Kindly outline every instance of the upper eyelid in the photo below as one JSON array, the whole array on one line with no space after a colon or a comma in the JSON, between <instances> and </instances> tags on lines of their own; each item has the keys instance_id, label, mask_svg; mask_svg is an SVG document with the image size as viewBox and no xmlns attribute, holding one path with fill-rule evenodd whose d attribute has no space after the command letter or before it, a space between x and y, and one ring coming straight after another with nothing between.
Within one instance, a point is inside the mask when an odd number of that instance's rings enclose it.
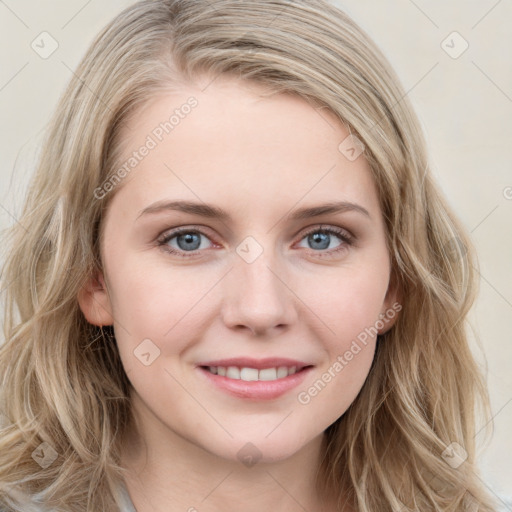
<instances>
[{"instance_id":1,"label":"upper eyelid","mask_svg":"<svg viewBox=\"0 0 512 512\"><path fill-rule=\"evenodd\" d=\"M157 240L167 240L183 233L194 232L198 232L201 234L210 238L210 234L209 236L207 232L204 232L209 230L205 227L201 227L192 225L190 226L180 227L168 229L164 231L159 235L158 234Z\"/></svg>"}]
</instances>

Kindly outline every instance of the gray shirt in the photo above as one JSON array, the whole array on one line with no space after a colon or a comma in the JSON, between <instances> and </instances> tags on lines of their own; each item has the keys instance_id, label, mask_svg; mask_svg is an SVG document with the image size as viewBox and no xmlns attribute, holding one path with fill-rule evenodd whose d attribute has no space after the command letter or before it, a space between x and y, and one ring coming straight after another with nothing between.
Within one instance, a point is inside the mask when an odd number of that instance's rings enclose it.
<instances>
[{"instance_id":1,"label":"gray shirt","mask_svg":"<svg viewBox=\"0 0 512 512\"><path fill-rule=\"evenodd\" d=\"M126 488L123 484L120 489L122 495L123 503L121 510L121 512L137 512L130 497Z\"/></svg>"}]
</instances>

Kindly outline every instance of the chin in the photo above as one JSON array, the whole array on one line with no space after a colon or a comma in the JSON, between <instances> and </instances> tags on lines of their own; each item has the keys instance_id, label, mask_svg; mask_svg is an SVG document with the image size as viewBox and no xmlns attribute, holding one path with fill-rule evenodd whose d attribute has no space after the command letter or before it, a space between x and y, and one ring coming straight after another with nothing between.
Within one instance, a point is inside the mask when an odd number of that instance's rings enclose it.
<instances>
[{"instance_id":1,"label":"chin","mask_svg":"<svg viewBox=\"0 0 512 512\"><path fill-rule=\"evenodd\" d=\"M298 430L288 431L284 429L281 433L273 432L267 436L271 429L250 435L244 432L236 436L233 432L234 438L224 439L222 443L219 443L214 446L204 447L210 452L222 458L233 461L237 461L249 467L259 464L274 463L288 459L307 447L310 441L305 440L298 435Z\"/></svg>"}]
</instances>

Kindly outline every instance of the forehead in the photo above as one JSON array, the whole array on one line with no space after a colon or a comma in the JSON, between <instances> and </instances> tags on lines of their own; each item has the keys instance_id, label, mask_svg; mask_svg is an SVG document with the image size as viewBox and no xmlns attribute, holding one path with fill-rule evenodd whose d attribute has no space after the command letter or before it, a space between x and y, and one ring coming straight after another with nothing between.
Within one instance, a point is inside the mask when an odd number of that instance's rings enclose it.
<instances>
[{"instance_id":1,"label":"forehead","mask_svg":"<svg viewBox=\"0 0 512 512\"><path fill-rule=\"evenodd\" d=\"M296 94L272 93L260 84L219 77L210 83L200 82L153 98L129 118L126 129L121 132L123 163L136 158L135 164L120 187L119 195L138 205L156 200L193 198L211 203L226 202L240 206L247 205L250 197L260 197L260 213L270 198L289 207L301 201L332 200L351 200L361 202L369 209L376 208L377 197L369 166L363 154L357 159L347 158L346 147L351 136L348 130L331 111L317 108ZM132 156L145 148L143 156Z\"/></svg>"}]
</instances>

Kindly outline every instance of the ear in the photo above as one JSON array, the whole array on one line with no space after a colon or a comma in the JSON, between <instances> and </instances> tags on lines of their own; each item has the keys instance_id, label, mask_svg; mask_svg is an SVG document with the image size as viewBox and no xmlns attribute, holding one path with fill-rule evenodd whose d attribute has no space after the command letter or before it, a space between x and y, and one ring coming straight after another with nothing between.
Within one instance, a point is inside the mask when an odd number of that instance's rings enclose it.
<instances>
[{"instance_id":1,"label":"ear","mask_svg":"<svg viewBox=\"0 0 512 512\"><path fill-rule=\"evenodd\" d=\"M383 308L379 318L380 322L377 324L378 330L378 334L380 335L384 334L392 328L396 321L402 308L402 295L399 288L399 282L394 271L392 271L388 288L383 305Z\"/></svg>"},{"instance_id":2,"label":"ear","mask_svg":"<svg viewBox=\"0 0 512 512\"><path fill-rule=\"evenodd\" d=\"M105 281L102 272L98 270L89 278L80 290L77 297L80 308L88 322L94 325L99 326L113 325L113 318L111 304L107 289L105 285Z\"/></svg>"}]
</instances>

